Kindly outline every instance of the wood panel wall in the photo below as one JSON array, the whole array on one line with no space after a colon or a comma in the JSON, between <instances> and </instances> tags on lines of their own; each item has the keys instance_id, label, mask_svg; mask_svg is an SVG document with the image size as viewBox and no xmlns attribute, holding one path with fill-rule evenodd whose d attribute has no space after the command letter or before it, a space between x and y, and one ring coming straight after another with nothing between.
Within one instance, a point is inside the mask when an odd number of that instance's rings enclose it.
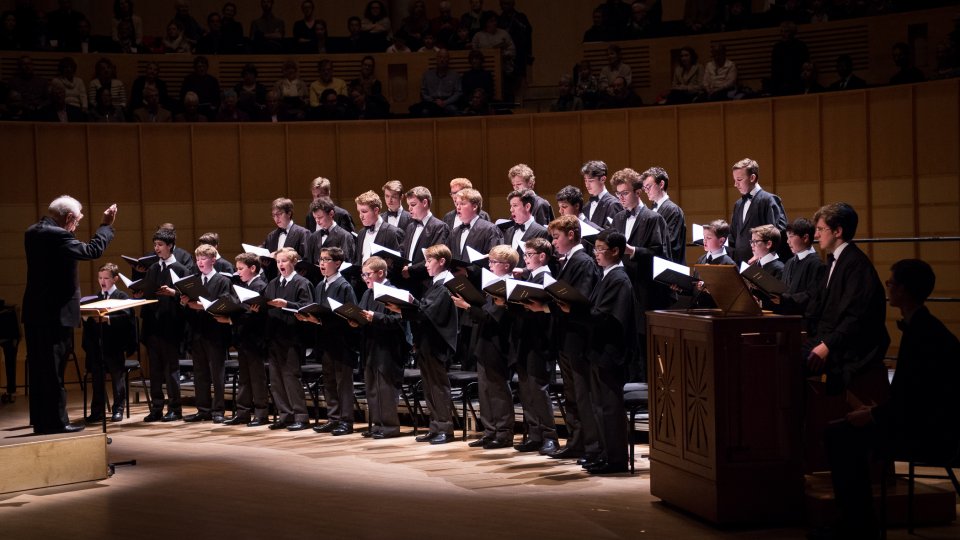
<instances>
[{"instance_id":1,"label":"wood panel wall","mask_svg":"<svg viewBox=\"0 0 960 540\"><path fill-rule=\"evenodd\" d=\"M495 217L507 216L508 168L521 161L536 170L538 192L549 199L567 183L583 187L578 167L588 159L604 159L612 172L627 166L640 170L659 164L671 173L670 196L685 209L688 225L728 217L737 195L730 179L730 165L746 155L761 163L761 186L782 196L789 217L810 216L821 204L843 200L855 205L862 217L858 237L960 236L960 79L915 85L798 97L673 107L477 118L372 122L211 125L67 125L8 123L0 125L0 297L19 304L26 278L21 235L55 196L68 192L84 202L86 216L77 236L88 239L102 209L112 202L119 203L118 234L101 262L147 252L155 226L168 221L176 224L181 246L190 250L199 234L211 230L220 232L224 257L233 258L242 242L259 243L272 226L269 201L281 195L295 200L297 221L303 223L311 178L322 175L334 180L334 199L353 211L353 197L369 188L378 191L387 179L400 179L405 186L425 185L434 193L436 215L451 209L447 181L456 176L470 177L485 196L484 206ZM865 246L884 278L891 263L902 257L921 257L933 264L939 278L934 295L960 297L960 242L873 244ZM932 308L960 332L960 304L936 304ZM86 263L82 270L84 292L93 290L97 263ZM701 254L690 248L688 262Z\"/></svg>"}]
</instances>

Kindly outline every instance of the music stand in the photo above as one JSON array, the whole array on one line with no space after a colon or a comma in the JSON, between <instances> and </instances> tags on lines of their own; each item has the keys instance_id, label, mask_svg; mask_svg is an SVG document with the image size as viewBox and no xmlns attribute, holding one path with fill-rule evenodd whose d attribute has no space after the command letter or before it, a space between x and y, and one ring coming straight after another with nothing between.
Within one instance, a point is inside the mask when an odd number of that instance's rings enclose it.
<instances>
[{"instance_id":1,"label":"music stand","mask_svg":"<svg viewBox=\"0 0 960 540\"><path fill-rule=\"evenodd\" d=\"M157 302L156 299L105 299L80 305L81 313L100 318L114 312L133 308ZM106 396L105 380L107 370L104 361L103 327L101 323L98 327L98 341L100 369L98 380L94 381ZM125 465L136 465L136 459L120 462L112 462L108 464L111 476L114 472L116 466ZM101 411L102 415L102 432L107 435L107 416L105 411ZM111 439L107 436L107 444L111 444Z\"/></svg>"},{"instance_id":2,"label":"music stand","mask_svg":"<svg viewBox=\"0 0 960 540\"><path fill-rule=\"evenodd\" d=\"M725 315L734 314L758 316L762 314L762 310L752 296L743 278L734 265L719 265L699 264L694 266L704 284L704 288L713 298L719 310Z\"/></svg>"}]
</instances>

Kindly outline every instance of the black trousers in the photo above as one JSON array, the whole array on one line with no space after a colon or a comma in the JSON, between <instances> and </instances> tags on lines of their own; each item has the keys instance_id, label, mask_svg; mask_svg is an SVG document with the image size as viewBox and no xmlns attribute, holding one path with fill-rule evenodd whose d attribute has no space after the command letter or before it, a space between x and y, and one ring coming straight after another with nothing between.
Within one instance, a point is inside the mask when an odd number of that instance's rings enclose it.
<instances>
[{"instance_id":1,"label":"black trousers","mask_svg":"<svg viewBox=\"0 0 960 540\"><path fill-rule=\"evenodd\" d=\"M300 346L297 342L295 336L275 336L270 346L270 362L269 367L271 392L279 414L279 420L284 423L299 422L308 422L309 418L306 405L305 392L302 384L300 367L303 354Z\"/></svg>"},{"instance_id":2,"label":"black trousers","mask_svg":"<svg viewBox=\"0 0 960 540\"><path fill-rule=\"evenodd\" d=\"M73 329L57 325L25 324L29 385L30 422L36 434L61 432L69 422L66 410L66 392L63 384L64 372L68 354L73 348Z\"/></svg>"},{"instance_id":3,"label":"black trousers","mask_svg":"<svg viewBox=\"0 0 960 540\"><path fill-rule=\"evenodd\" d=\"M484 437L486 438L512 442L513 436L514 412L512 394L509 387L510 371L507 365L507 358L497 354L490 354L477 358L478 389L480 410L480 418L484 426ZM484 347L489 351L494 347Z\"/></svg>"},{"instance_id":4,"label":"black trousers","mask_svg":"<svg viewBox=\"0 0 960 540\"><path fill-rule=\"evenodd\" d=\"M549 393L549 375L546 357L536 352L530 351L516 363L515 368L518 375L518 388L519 398L523 408L524 419L527 429L528 438L532 441L542 441L548 439L557 439L552 400Z\"/></svg>"},{"instance_id":5,"label":"black trousers","mask_svg":"<svg viewBox=\"0 0 960 540\"><path fill-rule=\"evenodd\" d=\"M596 455L600 453L598 426L594 413L590 393L590 366L582 351L576 349L560 350L559 359L559 365L563 381L566 417L565 421L569 431L566 446L575 450Z\"/></svg>"},{"instance_id":6,"label":"black trousers","mask_svg":"<svg viewBox=\"0 0 960 540\"><path fill-rule=\"evenodd\" d=\"M195 397L198 413L223 415L225 408L225 362L227 354L227 347L224 341L215 337L209 338L195 333L191 348L194 366Z\"/></svg>"},{"instance_id":7,"label":"black trousers","mask_svg":"<svg viewBox=\"0 0 960 540\"><path fill-rule=\"evenodd\" d=\"M604 365L592 362L590 366L591 400L593 404L593 413L597 422L601 448L601 456L607 463L619 465L627 463L627 420L623 396L623 388L626 378L626 366Z\"/></svg>"},{"instance_id":8,"label":"black trousers","mask_svg":"<svg viewBox=\"0 0 960 540\"><path fill-rule=\"evenodd\" d=\"M353 426L355 399L353 384L353 371L356 360L349 351L333 349L323 351L321 359L321 369L323 377L323 392L327 410L327 417L329 421L341 422Z\"/></svg>"},{"instance_id":9,"label":"black trousers","mask_svg":"<svg viewBox=\"0 0 960 540\"><path fill-rule=\"evenodd\" d=\"M163 385L166 384L168 400L168 412L182 413L179 373L179 342L155 335L146 337L146 344L150 368L151 411L162 412L164 404L164 394Z\"/></svg>"},{"instance_id":10,"label":"black trousers","mask_svg":"<svg viewBox=\"0 0 960 540\"><path fill-rule=\"evenodd\" d=\"M105 376L110 375L112 390L112 412L120 412L124 411L127 391L125 377L125 357L122 351L104 352L102 357L99 346L86 350L86 366L93 379L93 389L90 407L91 415L103 414L105 409Z\"/></svg>"},{"instance_id":11,"label":"black trousers","mask_svg":"<svg viewBox=\"0 0 960 540\"><path fill-rule=\"evenodd\" d=\"M453 406L451 394L451 387L445 361L437 356L429 339L423 339L418 342L417 355L417 363L420 369L423 380L425 399L430 410L431 417L429 431L433 433L445 433L452 436L454 430L453 417Z\"/></svg>"},{"instance_id":12,"label":"black trousers","mask_svg":"<svg viewBox=\"0 0 960 540\"><path fill-rule=\"evenodd\" d=\"M238 416L250 418L252 409L252 416L258 418L265 418L269 415L268 404L267 375L265 365L266 353L258 347L247 344L242 344L238 347L239 379L237 401Z\"/></svg>"},{"instance_id":13,"label":"black trousers","mask_svg":"<svg viewBox=\"0 0 960 540\"><path fill-rule=\"evenodd\" d=\"M857 428L845 421L827 426L824 442L831 469L831 475L835 496L840 512L839 529L850 538L876 538L879 531L879 523L874 511L870 470L871 456L875 450L880 449L882 439L880 430L875 424Z\"/></svg>"},{"instance_id":14,"label":"black trousers","mask_svg":"<svg viewBox=\"0 0 960 540\"><path fill-rule=\"evenodd\" d=\"M400 424L398 412L398 405L403 374L402 366L396 365L382 365L368 358L365 367L364 374L368 407L373 431L393 435L400 432Z\"/></svg>"}]
</instances>

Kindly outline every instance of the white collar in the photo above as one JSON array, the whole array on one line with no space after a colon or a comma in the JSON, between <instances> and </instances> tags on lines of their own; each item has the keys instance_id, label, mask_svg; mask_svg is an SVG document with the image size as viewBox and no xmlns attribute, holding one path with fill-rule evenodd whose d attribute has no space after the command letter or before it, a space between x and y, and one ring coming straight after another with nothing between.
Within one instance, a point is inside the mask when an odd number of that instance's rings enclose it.
<instances>
[{"instance_id":1,"label":"white collar","mask_svg":"<svg viewBox=\"0 0 960 540\"><path fill-rule=\"evenodd\" d=\"M449 271L446 270L444 271L433 278L433 283L444 282L450 278L451 277L452 277Z\"/></svg>"},{"instance_id":2,"label":"white collar","mask_svg":"<svg viewBox=\"0 0 960 540\"><path fill-rule=\"evenodd\" d=\"M798 259L798 260L802 260L807 257L807 256L812 254L815 253L815 248L811 247L805 251L799 252L796 255Z\"/></svg>"},{"instance_id":3,"label":"white collar","mask_svg":"<svg viewBox=\"0 0 960 540\"><path fill-rule=\"evenodd\" d=\"M206 277L208 280L218 273L216 269L211 269L210 273L205 274L201 273L201 277Z\"/></svg>"},{"instance_id":4,"label":"white collar","mask_svg":"<svg viewBox=\"0 0 960 540\"><path fill-rule=\"evenodd\" d=\"M754 196L762 189L758 182L754 187L749 193L749 195Z\"/></svg>"},{"instance_id":5,"label":"white collar","mask_svg":"<svg viewBox=\"0 0 960 540\"><path fill-rule=\"evenodd\" d=\"M104 293L106 297L108 297L114 293L117 289L117 288L116 284L112 284L110 288L106 291L100 291Z\"/></svg>"},{"instance_id":6,"label":"white collar","mask_svg":"<svg viewBox=\"0 0 960 540\"><path fill-rule=\"evenodd\" d=\"M583 244L579 243L573 246L568 252L565 256L566 256L567 260L569 260L571 256L579 250L583 250Z\"/></svg>"},{"instance_id":7,"label":"white collar","mask_svg":"<svg viewBox=\"0 0 960 540\"><path fill-rule=\"evenodd\" d=\"M544 265L540 267L531 271L531 277L544 273L546 273L552 275L552 274L549 267L550 266Z\"/></svg>"},{"instance_id":8,"label":"white collar","mask_svg":"<svg viewBox=\"0 0 960 540\"><path fill-rule=\"evenodd\" d=\"M171 253L170 257L166 259L161 261L162 262L168 264L166 265L170 265L178 262L172 250Z\"/></svg>"},{"instance_id":9,"label":"white collar","mask_svg":"<svg viewBox=\"0 0 960 540\"><path fill-rule=\"evenodd\" d=\"M778 259L778 255L774 252L771 252L759 259L758 264L762 266Z\"/></svg>"},{"instance_id":10,"label":"white collar","mask_svg":"<svg viewBox=\"0 0 960 540\"><path fill-rule=\"evenodd\" d=\"M726 253L726 249L722 246L721 247L718 251L714 252L708 252L709 256L710 261L711 260L723 257Z\"/></svg>"},{"instance_id":11,"label":"white collar","mask_svg":"<svg viewBox=\"0 0 960 540\"><path fill-rule=\"evenodd\" d=\"M842 252L849 244L849 243L845 241L835 248L833 252L834 260L838 260Z\"/></svg>"},{"instance_id":12,"label":"white collar","mask_svg":"<svg viewBox=\"0 0 960 540\"><path fill-rule=\"evenodd\" d=\"M469 224L472 229L473 227L479 219L479 213L470 220ZM459 220L461 224L465 224L459 219L458 217L458 222Z\"/></svg>"},{"instance_id":13,"label":"white collar","mask_svg":"<svg viewBox=\"0 0 960 540\"><path fill-rule=\"evenodd\" d=\"M619 262L614 265L607 267L603 269L603 277L605 277L612 271L617 268L623 268L623 265L624 266L622 262Z\"/></svg>"},{"instance_id":14,"label":"white collar","mask_svg":"<svg viewBox=\"0 0 960 540\"><path fill-rule=\"evenodd\" d=\"M338 271L337 273L324 279L327 285L328 286L332 285L337 279L341 278L341 275Z\"/></svg>"}]
</instances>

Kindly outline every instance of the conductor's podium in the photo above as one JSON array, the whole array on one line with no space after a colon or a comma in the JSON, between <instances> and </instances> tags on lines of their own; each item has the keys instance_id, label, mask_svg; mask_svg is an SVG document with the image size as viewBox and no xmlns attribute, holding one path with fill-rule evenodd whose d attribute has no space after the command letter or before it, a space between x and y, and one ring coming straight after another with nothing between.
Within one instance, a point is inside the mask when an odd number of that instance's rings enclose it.
<instances>
[{"instance_id":1,"label":"conductor's podium","mask_svg":"<svg viewBox=\"0 0 960 540\"><path fill-rule=\"evenodd\" d=\"M715 310L653 311L647 313L647 334L650 429L651 493L665 502L717 524L794 523L801 520L804 502L801 431L802 414L801 325L800 317L771 315L724 315Z\"/></svg>"}]
</instances>

